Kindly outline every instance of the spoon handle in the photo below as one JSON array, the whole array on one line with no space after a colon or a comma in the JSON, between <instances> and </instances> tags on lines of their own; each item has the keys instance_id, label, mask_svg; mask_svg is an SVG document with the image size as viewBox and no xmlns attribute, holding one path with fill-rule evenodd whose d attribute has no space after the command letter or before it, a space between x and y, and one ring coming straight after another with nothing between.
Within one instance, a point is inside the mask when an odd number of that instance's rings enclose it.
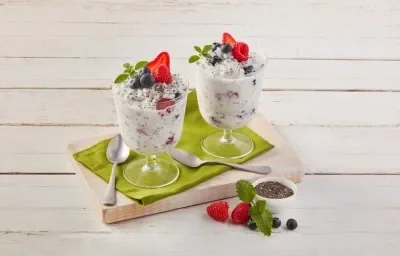
<instances>
[{"instance_id":1,"label":"spoon handle","mask_svg":"<svg viewBox=\"0 0 400 256\"><path fill-rule=\"evenodd\" d=\"M110 176L110 180L107 189L106 193L103 199L103 204L106 205L112 205L114 204L116 200L115 183L116 171L118 163L114 163L112 169L111 175Z\"/></svg>"},{"instance_id":2,"label":"spoon handle","mask_svg":"<svg viewBox=\"0 0 400 256\"><path fill-rule=\"evenodd\" d=\"M226 162L215 160L211 161L207 161L207 163L216 163L226 165L234 168L239 170L256 173L263 174L267 174L271 173L272 170L270 166L259 166L243 165Z\"/></svg>"}]
</instances>

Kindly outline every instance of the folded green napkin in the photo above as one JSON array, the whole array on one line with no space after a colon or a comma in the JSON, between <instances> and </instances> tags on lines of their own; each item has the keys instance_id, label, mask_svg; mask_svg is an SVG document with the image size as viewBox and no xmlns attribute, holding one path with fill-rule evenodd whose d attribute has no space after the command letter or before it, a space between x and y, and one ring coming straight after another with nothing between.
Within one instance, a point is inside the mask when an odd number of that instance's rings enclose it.
<instances>
[{"instance_id":1,"label":"folded green napkin","mask_svg":"<svg viewBox=\"0 0 400 256\"><path fill-rule=\"evenodd\" d=\"M175 161L166 153L159 156L166 159L170 159L176 163L180 169L180 175L176 182L166 187L151 189L139 188L126 181L122 173L123 169L130 161L144 157L141 155L131 151L128 160L123 164L119 165L116 178L116 189L141 205L148 205L159 200L186 190L191 188L232 168L222 165L204 165L198 168L191 168L183 165ZM192 153L203 159L213 159L203 151L200 145L202 139L209 134L219 130L207 124L202 118L198 108L196 92L194 91L188 94L188 99L184 122L184 126L182 135L177 147ZM106 149L110 139L107 139L96 144L91 147L74 154L73 157L105 181L108 183L112 165L106 158ZM275 147L247 127L236 130L250 137L254 143L254 149L252 153L242 158L231 161L239 164L245 162L264 152Z\"/></svg>"}]
</instances>

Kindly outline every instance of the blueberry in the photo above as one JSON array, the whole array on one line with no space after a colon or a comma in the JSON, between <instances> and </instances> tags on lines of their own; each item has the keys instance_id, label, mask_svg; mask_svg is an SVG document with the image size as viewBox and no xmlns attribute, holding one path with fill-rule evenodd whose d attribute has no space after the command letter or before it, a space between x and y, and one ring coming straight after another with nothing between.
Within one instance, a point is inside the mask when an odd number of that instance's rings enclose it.
<instances>
[{"instance_id":1,"label":"blueberry","mask_svg":"<svg viewBox=\"0 0 400 256\"><path fill-rule=\"evenodd\" d=\"M136 89L141 88L141 85L139 79L135 78L136 79L132 80L129 87L132 89Z\"/></svg>"},{"instance_id":2,"label":"blueberry","mask_svg":"<svg viewBox=\"0 0 400 256\"><path fill-rule=\"evenodd\" d=\"M247 75L253 72L254 72L254 68L251 64L250 66L247 66L243 68L244 70L245 75Z\"/></svg>"},{"instance_id":3,"label":"blueberry","mask_svg":"<svg viewBox=\"0 0 400 256\"><path fill-rule=\"evenodd\" d=\"M298 224L296 220L291 218L292 219L288 219L286 225L289 230L293 230L297 228Z\"/></svg>"},{"instance_id":4,"label":"blueberry","mask_svg":"<svg viewBox=\"0 0 400 256\"><path fill-rule=\"evenodd\" d=\"M254 222L250 219L247 224L249 229L252 230L256 230L257 228L257 226L255 222Z\"/></svg>"},{"instance_id":5,"label":"blueberry","mask_svg":"<svg viewBox=\"0 0 400 256\"><path fill-rule=\"evenodd\" d=\"M177 92L175 94L175 99L180 97L181 95L181 93Z\"/></svg>"},{"instance_id":6,"label":"blueberry","mask_svg":"<svg viewBox=\"0 0 400 256\"><path fill-rule=\"evenodd\" d=\"M213 52L217 50L217 48L221 47L221 43L215 42L212 44L212 50Z\"/></svg>"},{"instance_id":7,"label":"blueberry","mask_svg":"<svg viewBox=\"0 0 400 256\"><path fill-rule=\"evenodd\" d=\"M273 220L272 227L275 228L279 228L281 225L281 221L278 217L274 217Z\"/></svg>"},{"instance_id":8,"label":"blueberry","mask_svg":"<svg viewBox=\"0 0 400 256\"><path fill-rule=\"evenodd\" d=\"M213 56L211 60L211 63L214 67L216 64L217 63L222 61L222 59L218 56Z\"/></svg>"},{"instance_id":9,"label":"blueberry","mask_svg":"<svg viewBox=\"0 0 400 256\"><path fill-rule=\"evenodd\" d=\"M138 70L137 75L139 77L140 77L144 74L149 73L151 73L150 69L146 66Z\"/></svg>"},{"instance_id":10,"label":"blueberry","mask_svg":"<svg viewBox=\"0 0 400 256\"><path fill-rule=\"evenodd\" d=\"M141 86L145 88L149 88L153 86L155 84L155 80L153 76L149 73L144 73L140 78L140 82Z\"/></svg>"},{"instance_id":11,"label":"blueberry","mask_svg":"<svg viewBox=\"0 0 400 256\"><path fill-rule=\"evenodd\" d=\"M232 48L233 47L229 44L225 44L221 46L221 52L226 54L231 52Z\"/></svg>"}]
</instances>

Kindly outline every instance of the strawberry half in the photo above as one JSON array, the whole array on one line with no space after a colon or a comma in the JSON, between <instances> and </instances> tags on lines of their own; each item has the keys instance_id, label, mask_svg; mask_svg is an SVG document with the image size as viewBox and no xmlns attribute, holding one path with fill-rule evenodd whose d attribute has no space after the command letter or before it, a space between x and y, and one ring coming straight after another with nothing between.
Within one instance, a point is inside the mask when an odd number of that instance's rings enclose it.
<instances>
[{"instance_id":1,"label":"strawberry half","mask_svg":"<svg viewBox=\"0 0 400 256\"><path fill-rule=\"evenodd\" d=\"M175 103L172 99L168 98L161 98L156 104L156 109L158 110L162 110L170 106L173 106Z\"/></svg>"},{"instance_id":2,"label":"strawberry half","mask_svg":"<svg viewBox=\"0 0 400 256\"><path fill-rule=\"evenodd\" d=\"M170 57L168 53L166 52L161 52L154 60L150 62L146 65L151 71L153 73L159 65L163 64L167 66L169 70L170 66Z\"/></svg>"},{"instance_id":3,"label":"strawberry half","mask_svg":"<svg viewBox=\"0 0 400 256\"><path fill-rule=\"evenodd\" d=\"M236 42L236 41L229 33L225 32L224 31L222 38L222 43L225 44L230 44L232 47Z\"/></svg>"},{"instance_id":4,"label":"strawberry half","mask_svg":"<svg viewBox=\"0 0 400 256\"><path fill-rule=\"evenodd\" d=\"M232 55L237 61L242 62L247 61L249 56L249 48L247 44L242 42L238 42L233 46L232 51Z\"/></svg>"}]
</instances>

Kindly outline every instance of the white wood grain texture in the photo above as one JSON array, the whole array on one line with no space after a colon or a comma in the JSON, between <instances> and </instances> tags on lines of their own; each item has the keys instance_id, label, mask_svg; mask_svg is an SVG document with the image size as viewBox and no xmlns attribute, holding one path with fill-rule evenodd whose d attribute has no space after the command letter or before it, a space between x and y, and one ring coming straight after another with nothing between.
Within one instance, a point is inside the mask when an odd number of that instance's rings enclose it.
<instances>
[{"instance_id":1,"label":"white wood grain texture","mask_svg":"<svg viewBox=\"0 0 400 256\"><path fill-rule=\"evenodd\" d=\"M286 1L260 1L255 0L246 2L236 1L179 1L175 2L165 1L141 2L135 1L113 2L96 2L82 1L76 2L56 1L6 2L0 10L0 19L5 28L3 33L8 36L0 40L0 56L59 56L116 57L135 56L142 58L160 49L159 41L176 57L187 57L194 44L204 44L219 37L222 29L227 30L253 45L261 46L268 52L270 57L289 58L315 58L400 59L400 52L398 35L400 30L399 3L394 0L383 2L376 0L366 2L359 0L350 2L342 1L331 3L324 1L299 1L293 4ZM35 21L34 25L23 26L27 21ZM235 17L244 17L244 21ZM40 23L47 23L42 28ZM141 51L136 50L141 46Z\"/></svg>"},{"instance_id":2,"label":"white wood grain texture","mask_svg":"<svg viewBox=\"0 0 400 256\"><path fill-rule=\"evenodd\" d=\"M263 88L269 90L379 90L398 91L400 80L400 62L394 61L356 61L342 60L338 61L326 60L286 60L272 59L268 61ZM81 58L49 58L0 58L0 88L110 88L114 78L122 71L121 63L134 62L134 58L97 58L93 59ZM189 64L186 59L172 59L171 64L174 72L179 72L190 80L192 89L195 85L193 74L195 67Z\"/></svg>"},{"instance_id":3,"label":"white wood grain texture","mask_svg":"<svg viewBox=\"0 0 400 256\"><path fill-rule=\"evenodd\" d=\"M121 1L90 1L86 0L74 1L24 1L20 2L4 0L0 21L25 22L47 22L43 29L35 29L38 25L34 24L23 27L14 27L10 24L10 29L2 32L8 34L23 34L35 32L50 34L59 33L75 34L82 30L86 30L85 34L96 33L97 23L112 23L105 28L111 30L107 33L115 33L124 29L128 30L134 26L139 35L143 33L151 35L154 28L150 25L159 26L161 34L176 35L184 34L197 35L208 35L220 30L221 25L242 34L259 35L270 34L274 35L325 36L358 36L371 37L376 36L397 37L398 27L394 26L399 24L398 13L399 2L395 0L387 1L371 0L367 2L360 0L327 2L319 0L315 1L300 0L294 3L289 1L265 1L251 0L246 2L237 0L223 1L186 0L182 1L157 1L147 2L127 0ZM90 22L76 27L73 23L54 28L53 24L57 21L75 23ZM123 27L124 23L131 23L127 27ZM24 14L19 16L15 13ZM252 30L247 29L251 26Z\"/></svg>"},{"instance_id":4,"label":"white wood grain texture","mask_svg":"<svg viewBox=\"0 0 400 256\"><path fill-rule=\"evenodd\" d=\"M171 37L102 37L98 38L79 36L72 36L67 38L59 36L32 36L27 38L22 36L9 36L0 38L0 56L5 57L75 57L83 57L90 58L105 57L109 58L120 57L133 57L137 59L147 59L155 53L167 50L174 58L187 58L193 54L193 46L208 44L220 39L220 34L210 37L193 37L183 36L175 38ZM260 37L258 38L242 38L254 49L259 49L271 58L288 58L297 59L301 58L324 59L371 59L400 60L400 39L374 38L338 38L334 37L328 38L308 38L296 37L286 38L276 37L270 38Z\"/></svg>"},{"instance_id":5,"label":"white wood grain texture","mask_svg":"<svg viewBox=\"0 0 400 256\"><path fill-rule=\"evenodd\" d=\"M388 126L397 127L400 123L400 93L380 92L365 93L361 92L264 92L261 97L261 103L258 111L267 117L272 124L279 125L305 125L328 126ZM116 118L111 90L30 90L26 89L16 90L0 90L0 101L5 108L0 108L0 124L49 124L66 125L70 124L77 125L116 125Z\"/></svg>"},{"instance_id":6,"label":"white wood grain texture","mask_svg":"<svg viewBox=\"0 0 400 256\"><path fill-rule=\"evenodd\" d=\"M397 143L400 139L400 128L362 127L319 127L297 126L274 126L295 151L301 160L307 173L377 173L400 174L400 148ZM117 131L118 127L36 127L32 126L18 127L2 126L0 130L0 161L1 165L0 172L7 173L74 173L75 171L70 167L66 150L66 145L74 141L97 134L108 134Z\"/></svg>"},{"instance_id":7,"label":"white wood grain texture","mask_svg":"<svg viewBox=\"0 0 400 256\"><path fill-rule=\"evenodd\" d=\"M384 15L375 11L362 19L355 19L351 16L345 18L340 14L340 19L330 16L319 14L314 10L313 15L307 17L298 11L295 16L287 17L288 13L283 10L278 11L261 6L265 13L261 21L230 19L229 22L224 23L219 20L212 22L208 21L208 18L193 22L191 19L184 19L177 23L168 19L154 21L147 19L141 20L135 19L136 13L144 11L130 11L131 15L121 18L127 18L132 20L121 21L105 20L99 21L75 21L75 15L64 21L39 21L44 17L31 17L38 20L25 20L25 16L15 17L13 21L2 21L0 16L0 36L58 36L67 37L74 36L97 37L138 37L142 36L155 37L167 37L196 36L213 37L220 34L222 30L229 31L236 36L249 38L254 37L294 37L313 38L317 37L358 38L366 37L379 38L398 38L400 20L395 17L399 10L394 10L389 14L394 16L388 18L386 12ZM254 10L251 1L241 3L234 8L241 9L245 16ZM339 13L342 8L328 10L334 13ZM177 15L182 17L183 12L180 6ZM303 3L299 8L304 10L304 1L297 1ZM200 12L208 12L211 10L200 10ZM147 10L150 16L153 10ZM275 0L275 5L282 4ZM113 7L119 4L112 2ZM224 12L219 15L230 15ZM321 4L332 4L326 2ZM291 12L294 10L286 10Z\"/></svg>"},{"instance_id":8,"label":"white wood grain texture","mask_svg":"<svg viewBox=\"0 0 400 256\"><path fill-rule=\"evenodd\" d=\"M274 253L278 255L346 255L350 252L355 255L397 255L400 251L397 239L400 233L400 216L398 212L400 198L395 196L400 185L400 176L307 176L299 186L299 193L297 199L286 212L279 215L284 223L289 216L298 219L299 226L296 231L290 232L282 228L275 231L270 238L263 237L245 227L229 224L216 223L206 216L205 210L206 204L106 226L96 221L96 216L88 202L87 195L82 195L80 181L74 176L63 177L55 176L33 177L5 176L0 180L0 190L14 191L25 195L19 203L12 197L13 193L0 193L1 203L0 210L0 252L5 255L22 255L28 252L32 255L49 255L56 250L63 255L86 255L90 254L105 255L111 251L117 255L127 252L143 255L156 255L162 252L165 255L219 255L223 252L233 255L259 255L260 250ZM229 199L232 208L237 203L237 199Z\"/></svg>"}]
</instances>

